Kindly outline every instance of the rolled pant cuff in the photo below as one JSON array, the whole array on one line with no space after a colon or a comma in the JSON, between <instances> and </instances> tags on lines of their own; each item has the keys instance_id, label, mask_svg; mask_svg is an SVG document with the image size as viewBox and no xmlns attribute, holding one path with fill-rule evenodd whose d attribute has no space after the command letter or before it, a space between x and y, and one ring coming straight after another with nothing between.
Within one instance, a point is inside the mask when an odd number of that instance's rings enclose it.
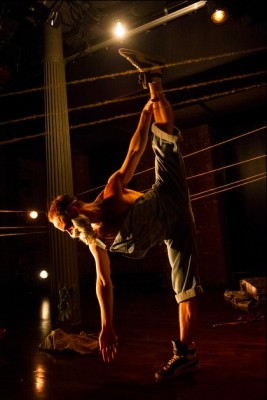
<instances>
[{"instance_id":1,"label":"rolled pant cuff","mask_svg":"<svg viewBox=\"0 0 267 400\"><path fill-rule=\"evenodd\" d=\"M170 143L177 144L179 141L179 137L176 135L172 135L168 134L162 130L157 126L155 122L152 125L151 130L153 133L153 134L166 141ZM179 129L178 132L180 133Z\"/></svg>"},{"instance_id":2,"label":"rolled pant cuff","mask_svg":"<svg viewBox=\"0 0 267 400\"><path fill-rule=\"evenodd\" d=\"M190 299L191 298L195 297L201 294L203 294L203 289L200 285L198 286L197 286L181 293L176 295L175 296L177 303L179 303Z\"/></svg>"}]
</instances>

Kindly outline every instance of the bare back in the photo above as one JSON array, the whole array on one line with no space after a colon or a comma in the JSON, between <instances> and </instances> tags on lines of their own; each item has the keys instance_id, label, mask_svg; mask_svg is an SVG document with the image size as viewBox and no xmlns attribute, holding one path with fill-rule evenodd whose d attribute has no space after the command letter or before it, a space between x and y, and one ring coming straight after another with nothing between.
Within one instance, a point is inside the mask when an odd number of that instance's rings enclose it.
<instances>
[{"instance_id":1,"label":"bare back","mask_svg":"<svg viewBox=\"0 0 267 400\"><path fill-rule=\"evenodd\" d=\"M119 173L115 173L109 180L104 190L99 195L96 200L100 202L101 212L101 219L96 230L98 237L105 242L109 242L114 239L118 232L120 227L123 222L124 218L131 206L137 199L143 195L143 193L122 186Z\"/></svg>"}]
</instances>

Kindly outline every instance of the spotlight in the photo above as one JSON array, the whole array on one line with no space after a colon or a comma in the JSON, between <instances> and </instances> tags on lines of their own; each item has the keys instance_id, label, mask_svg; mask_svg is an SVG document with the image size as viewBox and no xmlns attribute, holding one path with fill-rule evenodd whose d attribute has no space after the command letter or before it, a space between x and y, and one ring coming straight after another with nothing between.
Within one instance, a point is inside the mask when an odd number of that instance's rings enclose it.
<instances>
[{"instance_id":1,"label":"spotlight","mask_svg":"<svg viewBox=\"0 0 267 400\"><path fill-rule=\"evenodd\" d=\"M59 15L58 11L51 11L51 12L48 18L47 19L46 23L50 24L53 27L55 27L59 25Z\"/></svg>"},{"instance_id":2,"label":"spotlight","mask_svg":"<svg viewBox=\"0 0 267 400\"><path fill-rule=\"evenodd\" d=\"M56 0L53 5L50 9L50 12L45 22L55 28L57 28L60 24L60 10L64 2L63 0Z\"/></svg>"},{"instance_id":3,"label":"spotlight","mask_svg":"<svg viewBox=\"0 0 267 400\"><path fill-rule=\"evenodd\" d=\"M126 32L124 25L119 21L117 21L114 31L115 35L119 38L121 38L125 36L125 32Z\"/></svg>"},{"instance_id":4,"label":"spotlight","mask_svg":"<svg viewBox=\"0 0 267 400\"><path fill-rule=\"evenodd\" d=\"M225 5L223 1L209 1L208 4L209 14L211 21L215 24L223 24L228 19L229 15L229 11Z\"/></svg>"},{"instance_id":5,"label":"spotlight","mask_svg":"<svg viewBox=\"0 0 267 400\"><path fill-rule=\"evenodd\" d=\"M39 275L41 277L39 278L46 279L48 278L48 272L46 270L42 270Z\"/></svg>"},{"instance_id":6,"label":"spotlight","mask_svg":"<svg viewBox=\"0 0 267 400\"><path fill-rule=\"evenodd\" d=\"M38 212L34 211L31 211L29 214L29 215L32 219L36 219L38 216Z\"/></svg>"}]
</instances>

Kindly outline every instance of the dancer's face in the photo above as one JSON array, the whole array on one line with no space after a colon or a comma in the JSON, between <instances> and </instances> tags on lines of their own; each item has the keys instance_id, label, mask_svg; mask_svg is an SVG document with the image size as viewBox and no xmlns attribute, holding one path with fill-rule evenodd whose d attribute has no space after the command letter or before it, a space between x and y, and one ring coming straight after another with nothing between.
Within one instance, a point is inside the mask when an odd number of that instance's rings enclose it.
<instances>
[{"instance_id":1,"label":"dancer's face","mask_svg":"<svg viewBox=\"0 0 267 400\"><path fill-rule=\"evenodd\" d=\"M75 225L71 218L71 217L66 214L62 214L62 215L55 217L52 223L55 227L63 232L67 232L73 239L78 238L86 244L88 244L86 239L84 238L88 237L91 233L90 224L90 220L84 215L79 214L79 217L74 219L75 223Z\"/></svg>"},{"instance_id":2,"label":"dancer's face","mask_svg":"<svg viewBox=\"0 0 267 400\"><path fill-rule=\"evenodd\" d=\"M79 214L79 216L72 220L73 225L73 229L71 233L71 237L74 238L79 238L84 244L88 245L88 239L89 241L91 236L92 238L92 229L91 224L89 218L82 214Z\"/></svg>"},{"instance_id":3,"label":"dancer's face","mask_svg":"<svg viewBox=\"0 0 267 400\"><path fill-rule=\"evenodd\" d=\"M74 229L74 227L70 216L66 214L60 214L62 215L55 216L52 222L55 228L59 229L60 231L69 233L71 237Z\"/></svg>"}]
</instances>

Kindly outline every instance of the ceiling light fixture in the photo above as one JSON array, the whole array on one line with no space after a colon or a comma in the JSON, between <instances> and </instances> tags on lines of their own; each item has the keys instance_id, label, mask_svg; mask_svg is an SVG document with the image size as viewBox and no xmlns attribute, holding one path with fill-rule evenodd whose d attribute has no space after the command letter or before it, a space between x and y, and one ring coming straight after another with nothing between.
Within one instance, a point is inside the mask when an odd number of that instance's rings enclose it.
<instances>
[{"instance_id":1,"label":"ceiling light fixture","mask_svg":"<svg viewBox=\"0 0 267 400\"><path fill-rule=\"evenodd\" d=\"M38 217L38 212L34 211L31 211L29 214L29 216L33 219L39 218Z\"/></svg>"},{"instance_id":2,"label":"ceiling light fixture","mask_svg":"<svg viewBox=\"0 0 267 400\"><path fill-rule=\"evenodd\" d=\"M116 37L121 38L125 36L126 31L124 25L119 21L117 21L114 31Z\"/></svg>"},{"instance_id":3,"label":"ceiling light fixture","mask_svg":"<svg viewBox=\"0 0 267 400\"><path fill-rule=\"evenodd\" d=\"M133 36L150 30L160 25L162 25L170 21L182 16L198 10L206 5L207 0L201 0L187 6L169 14L164 15L164 16L147 23L143 25L133 29L127 32L127 37ZM80 53L73 55L66 59L65 60L66 63L72 61L78 57L95 52L104 48L107 48L112 45L116 43L117 38L113 38L106 41L97 44L93 46L88 46L81 55Z\"/></svg>"},{"instance_id":4,"label":"ceiling light fixture","mask_svg":"<svg viewBox=\"0 0 267 400\"><path fill-rule=\"evenodd\" d=\"M229 11L225 5L223 1L209 1L208 3L208 7L210 19L214 24L223 24L228 19L229 15Z\"/></svg>"},{"instance_id":5,"label":"ceiling light fixture","mask_svg":"<svg viewBox=\"0 0 267 400\"><path fill-rule=\"evenodd\" d=\"M55 1L53 5L50 9L50 12L46 21L46 23L50 25L55 28L57 28L60 24L60 9L63 3L63 1L62 0L60 1Z\"/></svg>"},{"instance_id":6,"label":"ceiling light fixture","mask_svg":"<svg viewBox=\"0 0 267 400\"><path fill-rule=\"evenodd\" d=\"M50 24L53 28L54 27L57 25L59 15L57 11L52 11L49 16L46 22L46 23Z\"/></svg>"}]
</instances>

